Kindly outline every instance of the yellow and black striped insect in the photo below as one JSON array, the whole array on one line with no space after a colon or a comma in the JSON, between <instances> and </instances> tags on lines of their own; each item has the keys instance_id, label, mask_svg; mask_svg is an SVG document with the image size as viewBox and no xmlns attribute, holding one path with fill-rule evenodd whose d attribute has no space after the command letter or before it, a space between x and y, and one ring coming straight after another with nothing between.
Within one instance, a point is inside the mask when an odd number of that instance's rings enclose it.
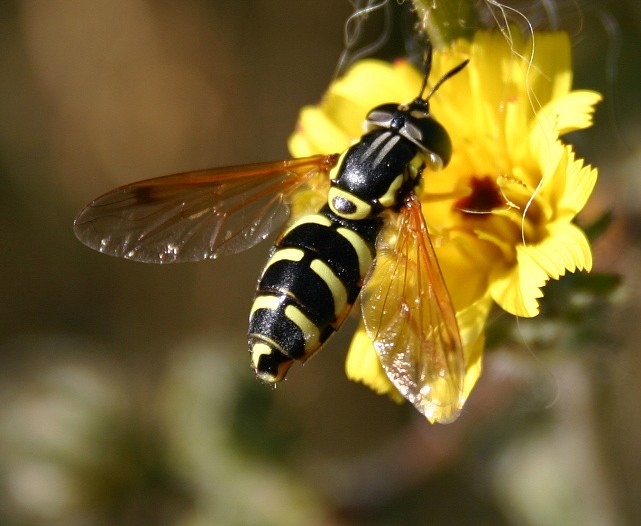
<instances>
[{"instance_id":1,"label":"yellow and black striped insect","mask_svg":"<svg viewBox=\"0 0 641 526\"><path fill-rule=\"evenodd\" d=\"M442 83L464 67L466 61L448 73L425 95L432 56L428 53L423 84L418 95L412 102L384 104L371 110L365 119L365 134L344 153L177 174L129 184L95 199L75 218L75 235L89 247L110 255L148 263L169 263L212 259L247 249L265 238L290 213L290 205L304 210L290 216L288 226L275 242L260 280L250 315L248 338L252 365L259 377L268 382L280 382L294 361L306 362L339 327L360 295L365 326L387 375L398 390L425 415L439 414L441 422L455 419L461 404L464 372L463 351L454 311L428 233L417 192L426 170L436 170L450 162L451 144L447 131L430 115L429 98ZM310 211L296 204L312 195L322 197L322 205Z\"/></svg>"}]
</instances>

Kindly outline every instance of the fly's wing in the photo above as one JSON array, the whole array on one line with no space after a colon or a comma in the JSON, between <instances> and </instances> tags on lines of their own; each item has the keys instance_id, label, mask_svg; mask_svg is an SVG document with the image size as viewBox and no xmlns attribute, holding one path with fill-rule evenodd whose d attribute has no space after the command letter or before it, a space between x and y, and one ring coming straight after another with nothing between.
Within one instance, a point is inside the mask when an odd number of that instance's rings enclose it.
<instances>
[{"instance_id":1,"label":"fly's wing","mask_svg":"<svg viewBox=\"0 0 641 526\"><path fill-rule=\"evenodd\" d=\"M457 418L463 402L464 355L454 310L428 233L418 197L411 195L406 200L396 221L392 221L382 230L377 240L377 256L362 292L362 309L366 330L373 343L385 372L398 391L432 422L450 422Z\"/></svg>"},{"instance_id":2,"label":"fly's wing","mask_svg":"<svg viewBox=\"0 0 641 526\"><path fill-rule=\"evenodd\" d=\"M81 211L74 223L74 231L79 240L91 248L110 255L148 263L171 263L211 259L245 250L262 240L288 216L290 203L297 191L326 192L329 185L327 173L337 163L338 155L319 155L305 158L183 173L136 182L113 190L94 200Z\"/></svg>"}]
</instances>

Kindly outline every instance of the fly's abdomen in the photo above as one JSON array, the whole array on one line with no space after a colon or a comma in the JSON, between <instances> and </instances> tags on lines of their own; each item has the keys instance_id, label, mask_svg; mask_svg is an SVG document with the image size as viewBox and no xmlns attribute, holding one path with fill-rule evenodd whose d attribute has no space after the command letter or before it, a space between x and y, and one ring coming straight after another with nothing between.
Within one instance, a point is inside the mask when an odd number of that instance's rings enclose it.
<instances>
[{"instance_id":1,"label":"fly's abdomen","mask_svg":"<svg viewBox=\"0 0 641 526\"><path fill-rule=\"evenodd\" d=\"M259 282L249 321L249 342L253 365L259 378L271 382L281 381L294 360L304 362L338 329L354 303L360 291L363 279L373 258L374 242L378 227L376 222L363 223L357 228L337 218L327 209L317 214L306 216L288 230L274 247Z\"/></svg>"}]
</instances>

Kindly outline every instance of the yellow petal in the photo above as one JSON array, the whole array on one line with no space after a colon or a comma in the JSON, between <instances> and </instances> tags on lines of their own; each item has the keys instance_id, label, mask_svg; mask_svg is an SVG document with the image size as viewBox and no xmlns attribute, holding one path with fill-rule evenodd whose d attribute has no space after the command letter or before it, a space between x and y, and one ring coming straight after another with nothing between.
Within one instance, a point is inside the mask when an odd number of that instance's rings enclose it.
<instances>
[{"instance_id":1,"label":"yellow petal","mask_svg":"<svg viewBox=\"0 0 641 526\"><path fill-rule=\"evenodd\" d=\"M294 133L296 134L292 134L288 140L288 149L292 157L306 157L314 155L320 152L315 151L313 146L307 138L303 135L299 133Z\"/></svg>"},{"instance_id":2,"label":"yellow petal","mask_svg":"<svg viewBox=\"0 0 641 526\"><path fill-rule=\"evenodd\" d=\"M539 313L538 298L543 296L541 289L549 278L557 279L567 271L584 270L591 271L592 257L588 241L583 232L573 224L560 222L549 225L549 237L539 244L527 246L516 246L517 260L516 265L511 268L498 271L491 277L490 293L495 301L506 311L521 317L533 317Z\"/></svg>"},{"instance_id":3,"label":"yellow petal","mask_svg":"<svg viewBox=\"0 0 641 526\"><path fill-rule=\"evenodd\" d=\"M485 324L492 305L492 300L490 296L486 295L467 307L457 313L457 321L464 350L466 364L462 402L466 401L472 389L480 376L482 369L482 361L485 339Z\"/></svg>"},{"instance_id":4,"label":"yellow petal","mask_svg":"<svg viewBox=\"0 0 641 526\"><path fill-rule=\"evenodd\" d=\"M416 97L421 84L421 75L408 61L399 61L392 64L377 60L363 60L358 62L341 78L332 83L320 106L308 106L303 108L300 114L296 132L290 137L288 145L291 154L295 157L299 157L322 153L340 153L362 135L362 124L368 112L374 107L384 103L409 101Z\"/></svg>"},{"instance_id":5,"label":"yellow petal","mask_svg":"<svg viewBox=\"0 0 641 526\"><path fill-rule=\"evenodd\" d=\"M593 122L593 115L595 110L595 106L602 98L601 94L588 90L576 90L555 99L545 106L540 115L540 119L553 118L556 123L556 130L559 135L563 135L570 132L590 127Z\"/></svg>"},{"instance_id":6,"label":"yellow petal","mask_svg":"<svg viewBox=\"0 0 641 526\"><path fill-rule=\"evenodd\" d=\"M333 121L329 119L321 109L313 106L306 106L301 111L296 133L290 138L288 145L291 154L295 157L302 157L317 154L329 154L343 152L349 145L351 140Z\"/></svg>"},{"instance_id":7,"label":"yellow petal","mask_svg":"<svg viewBox=\"0 0 641 526\"><path fill-rule=\"evenodd\" d=\"M461 402L464 403L468 399L482 372L482 361L485 342L485 333L481 332L476 340L465 348L467 364L467 368L465 372L463 392Z\"/></svg>"},{"instance_id":8,"label":"yellow petal","mask_svg":"<svg viewBox=\"0 0 641 526\"><path fill-rule=\"evenodd\" d=\"M558 138L556 131L556 121L552 117L545 119L537 119L533 124L529 139L531 154L538 164L538 169L530 169L531 175L527 183L532 188L536 188L541 178L544 184L544 192L549 189L545 186L555 180L555 175L559 175L563 178L563 170L566 165L562 162L563 156L567 153L564 146Z\"/></svg>"},{"instance_id":9,"label":"yellow petal","mask_svg":"<svg viewBox=\"0 0 641 526\"><path fill-rule=\"evenodd\" d=\"M556 217L568 216L568 218L573 218L578 212L582 210L591 194L596 183L598 173L597 169L593 168L589 165L584 165L583 160L575 158L575 155L570 146L566 146L567 158L567 165L562 178L560 173L555 179L555 184L564 184L563 190L556 205Z\"/></svg>"},{"instance_id":10,"label":"yellow petal","mask_svg":"<svg viewBox=\"0 0 641 526\"><path fill-rule=\"evenodd\" d=\"M390 381L384 371L381 365L372 342L368 336L362 323L361 323L353 338L348 352L345 366L347 376L350 380L362 383L378 394L387 394L395 401L400 403L404 400L403 396L399 393Z\"/></svg>"},{"instance_id":11,"label":"yellow petal","mask_svg":"<svg viewBox=\"0 0 641 526\"><path fill-rule=\"evenodd\" d=\"M393 103L408 102L416 97L422 81L422 77L419 71L407 61L399 61L392 63L371 59L357 62L343 77L338 79L330 88L330 94L350 100L364 110L360 118L364 118L366 113L375 106L385 103Z\"/></svg>"},{"instance_id":12,"label":"yellow petal","mask_svg":"<svg viewBox=\"0 0 641 526\"><path fill-rule=\"evenodd\" d=\"M533 40L529 39L527 48L522 55L528 60L532 54L532 45L534 50L532 64L527 60L522 65L522 78L527 88L530 92L530 98L538 112L541 105L545 105L550 101L562 96L569 92L572 83L571 48L569 36L565 31L536 33Z\"/></svg>"},{"instance_id":13,"label":"yellow petal","mask_svg":"<svg viewBox=\"0 0 641 526\"><path fill-rule=\"evenodd\" d=\"M349 141L352 141L363 134L363 129L362 124L366 117L368 112L374 106L368 106L360 103L351 98L338 94L333 90L326 95L322 104L322 109L324 114L330 116L334 125L343 132Z\"/></svg>"},{"instance_id":14,"label":"yellow petal","mask_svg":"<svg viewBox=\"0 0 641 526\"><path fill-rule=\"evenodd\" d=\"M486 321L492 306L492 300L489 295L485 295L473 303L462 309L457 312L457 321L462 343L466 353L466 366L469 367L474 360L470 361L467 357L467 349L476 342L483 335Z\"/></svg>"},{"instance_id":15,"label":"yellow petal","mask_svg":"<svg viewBox=\"0 0 641 526\"><path fill-rule=\"evenodd\" d=\"M540 289L544 285L548 278L546 273L528 257L520 257L516 266L494 275L489 290L495 302L504 310L517 316L526 317L534 317L539 313L538 300L543 294Z\"/></svg>"},{"instance_id":16,"label":"yellow petal","mask_svg":"<svg viewBox=\"0 0 641 526\"><path fill-rule=\"evenodd\" d=\"M590 271L592 266L592 257L589 243L584 233L575 225L571 223L555 222L548 226L549 236L543 242L523 249L529 252L531 257L546 271L551 278L557 279L568 271L585 270Z\"/></svg>"},{"instance_id":17,"label":"yellow petal","mask_svg":"<svg viewBox=\"0 0 641 526\"><path fill-rule=\"evenodd\" d=\"M493 258L496 257L498 251L488 243L481 243L476 237L459 235L453 237L445 242L438 243L438 238L434 239L435 249L441 270L453 304L457 312L468 307L486 295L489 269ZM427 218L434 218L429 213L429 208L425 207L424 212Z\"/></svg>"},{"instance_id":18,"label":"yellow petal","mask_svg":"<svg viewBox=\"0 0 641 526\"><path fill-rule=\"evenodd\" d=\"M526 40L518 31L512 31L507 40L501 32L479 32L475 36L471 51L470 83L472 93L482 94L482 98L470 97L476 108L470 113L472 118L482 118L474 123L475 135L491 135L497 140L503 138L507 129L512 132L526 131L504 127L500 120L505 117L513 125L518 123L519 128L524 123L531 120L540 108L555 98L562 96L570 90L572 76L570 54L570 41L565 32L537 33L533 39ZM507 108L509 112L504 116Z\"/></svg>"},{"instance_id":19,"label":"yellow petal","mask_svg":"<svg viewBox=\"0 0 641 526\"><path fill-rule=\"evenodd\" d=\"M571 146L565 145L559 140L553 138L554 134L551 130L552 137L546 137L543 124L532 131L531 146L540 163L540 169L543 174L543 184L540 189L552 211L552 217L559 219L572 220L584 206L592 192L597 179L598 171L589 165L584 165L583 159L577 159Z\"/></svg>"}]
</instances>

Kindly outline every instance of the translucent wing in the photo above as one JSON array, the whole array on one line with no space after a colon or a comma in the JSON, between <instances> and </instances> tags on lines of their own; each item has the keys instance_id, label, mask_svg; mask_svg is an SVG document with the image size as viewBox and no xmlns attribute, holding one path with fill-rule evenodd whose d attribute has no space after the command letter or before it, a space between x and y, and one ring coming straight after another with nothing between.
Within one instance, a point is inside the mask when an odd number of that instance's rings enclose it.
<instances>
[{"instance_id":1,"label":"translucent wing","mask_svg":"<svg viewBox=\"0 0 641 526\"><path fill-rule=\"evenodd\" d=\"M362 309L366 330L373 343L386 374L401 394L432 422L450 422L457 417L463 401L464 355L454 310L438 264L422 213L420 202L414 194L406 199L397 220L384 227L377 241L377 256L362 292Z\"/></svg>"},{"instance_id":2,"label":"translucent wing","mask_svg":"<svg viewBox=\"0 0 641 526\"><path fill-rule=\"evenodd\" d=\"M329 184L327 173L337 162L338 155L319 155L299 159L182 173L138 182L118 188L97 198L81 211L74 223L74 231L79 240L93 249L111 255L148 263L167 263L204 260L238 252L251 247L263 239L287 217L291 200L297 191L326 192Z\"/></svg>"}]
</instances>

